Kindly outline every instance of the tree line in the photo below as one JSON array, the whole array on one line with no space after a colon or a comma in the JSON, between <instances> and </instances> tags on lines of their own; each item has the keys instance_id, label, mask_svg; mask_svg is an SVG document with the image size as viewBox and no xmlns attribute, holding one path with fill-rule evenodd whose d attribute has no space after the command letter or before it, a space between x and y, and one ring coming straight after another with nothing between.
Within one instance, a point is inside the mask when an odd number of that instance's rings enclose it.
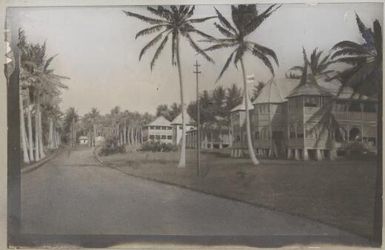
<instances>
[{"instance_id":1,"label":"tree line","mask_svg":"<svg viewBox=\"0 0 385 250\"><path fill-rule=\"evenodd\" d=\"M96 137L101 136L105 139L110 139L119 145L138 145L143 143L142 127L151 122L155 117L147 112L143 114L138 112L134 112L127 110L121 110L120 106L115 106L109 113L102 115L97 108L93 108L88 112L81 116L77 112L74 107L71 107L66 110L63 120L63 141L74 146L77 144L80 136L86 136L88 139L88 146L96 146Z\"/></svg>"}]
</instances>

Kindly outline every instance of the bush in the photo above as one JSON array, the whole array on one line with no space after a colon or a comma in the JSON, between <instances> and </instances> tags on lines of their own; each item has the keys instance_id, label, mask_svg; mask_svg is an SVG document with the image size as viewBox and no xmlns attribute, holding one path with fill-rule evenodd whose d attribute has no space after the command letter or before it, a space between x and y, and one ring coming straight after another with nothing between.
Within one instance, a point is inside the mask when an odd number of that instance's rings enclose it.
<instances>
[{"instance_id":1,"label":"bush","mask_svg":"<svg viewBox=\"0 0 385 250\"><path fill-rule=\"evenodd\" d=\"M365 144L364 144L360 142L352 142L348 144L342 149L346 152L348 152L348 154L345 154L345 158L352 160L367 160L374 159L376 158L376 154L372 152L369 151Z\"/></svg>"},{"instance_id":2,"label":"bush","mask_svg":"<svg viewBox=\"0 0 385 250\"><path fill-rule=\"evenodd\" d=\"M105 156L118 153L123 153L125 152L125 148L124 145L118 145L118 139L115 137L109 137L111 138L107 138L99 153L100 156Z\"/></svg>"},{"instance_id":3,"label":"bush","mask_svg":"<svg viewBox=\"0 0 385 250\"><path fill-rule=\"evenodd\" d=\"M166 152L177 151L177 149L178 149L176 145L169 143L162 143L158 141L154 142L147 142L143 144L140 150L141 151L161 152Z\"/></svg>"}]
</instances>

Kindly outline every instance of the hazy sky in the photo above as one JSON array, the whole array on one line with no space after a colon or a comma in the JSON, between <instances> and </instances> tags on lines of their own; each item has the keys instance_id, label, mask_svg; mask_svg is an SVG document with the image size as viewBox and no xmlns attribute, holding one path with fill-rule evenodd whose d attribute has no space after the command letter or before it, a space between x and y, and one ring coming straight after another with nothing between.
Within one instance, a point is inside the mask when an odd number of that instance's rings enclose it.
<instances>
[{"instance_id":1,"label":"hazy sky","mask_svg":"<svg viewBox=\"0 0 385 250\"><path fill-rule=\"evenodd\" d=\"M62 109L74 106L81 115L96 107L103 113L109 112L115 105L134 111L154 113L157 105L180 102L179 91L179 84L176 67L171 67L171 43L166 44L166 49L157 62L151 73L149 64L156 49L151 50L139 61L138 56L141 49L153 36L139 38L135 41L135 34L149 25L123 14L122 9L148 15L144 7L130 6L126 7L71 7L21 8L16 11L21 27L25 30L28 40L34 42L47 42L47 50L49 55L59 54L51 65L57 73L72 78L65 82L70 88L63 93ZM338 41L347 40L362 42L355 21L355 11L359 14L365 24L371 27L374 20L378 18L382 24L382 3L357 3L355 4L319 4L315 6L300 4L285 4L266 21L260 27L249 39L271 48L277 53L280 65L277 69L276 77L282 77L288 68L302 63L302 46L309 51L317 47L327 51ZM195 98L195 77L192 72L196 58L201 63L201 89L211 89L219 85L228 86L233 83L241 84L241 73L232 64L219 83L214 83L231 50L220 51L211 54L216 64L205 62L201 56L196 56L192 49L183 40L181 56L186 98L188 102ZM257 80L268 80L271 76L269 72L258 60L248 55L245 60L247 74L255 74ZM215 15L213 6L207 5L196 6L195 17ZM220 36L210 21L198 27L205 32ZM226 17L230 17L230 5L216 6ZM262 11L267 5L258 5Z\"/></svg>"}]
</instances>

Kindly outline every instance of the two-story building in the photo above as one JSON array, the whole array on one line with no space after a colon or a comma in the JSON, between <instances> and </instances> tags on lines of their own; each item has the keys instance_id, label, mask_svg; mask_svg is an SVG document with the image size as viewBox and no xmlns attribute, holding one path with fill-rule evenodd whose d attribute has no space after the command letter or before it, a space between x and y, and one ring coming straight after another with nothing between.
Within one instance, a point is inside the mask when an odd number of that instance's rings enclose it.
<instances>
[{"instance_id":1,"label":"two-story building","mask_svg":"<svg viewBox=\"0 0 385 250\"><path fill-rule=\"evenodd\" d=\"M357 144L371 152L377 153L377 115L378 101L364 96L359 97L353 95L352 89L346 87L340 92L340 83L336 81L327 81L323 79L316 79L310 74L300 80L288 79L271 80L265 85L260 94L253 103L253 107L250 108L251 126L254 150L259 157L280 158L303 160L312 160L332 159L349 152L352 143ZM245 108L243 103L231 112L231 120L233 136L232 157L239 157L247 148L245 121Z\"/></svg>"},{"instance_id":2,"label":"two-story building","mask_svg":"<svg viewBox=\"0 0 385 250\"><path fill-rule=\"evenodd\" d=\"M150 141L154 142L156 141L164 143L173 143L173 132L171 124L172 123L165 118L166 117L160 116L153 121L142 128L143 134L143 141L146 142Z\"/></svg>"}]
</instances>

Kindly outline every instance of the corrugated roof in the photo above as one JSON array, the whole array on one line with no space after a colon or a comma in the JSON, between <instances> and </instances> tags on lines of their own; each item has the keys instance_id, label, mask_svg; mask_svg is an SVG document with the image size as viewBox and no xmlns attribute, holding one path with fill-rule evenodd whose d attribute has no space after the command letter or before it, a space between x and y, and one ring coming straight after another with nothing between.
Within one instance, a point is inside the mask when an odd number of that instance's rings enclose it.
<instances>
[{"instance_id":1,"label":"corrugated roof","mask_svg":"<svg viewBox=\"0 0 385 250\"><path fill-rule=\"evenodd\" d=\"M171 126L171 122L166 119L166 118L162 116L158 116L155 120L148 124L146 125L149 126Z\"/></svg>"},{"instance_id":2,"label":"corrugated roof","mask_svg":"<svg viewBox=\"0 0 385 250\"><path fill-rule=\"evenodd\" d=\"M231 110L231 112L240 111L245 111L246 109L246 102L244 96L243 97L242 103ZM254 109L253 105L250 100L250 98L247 98L248 104L248 108L249 110L253 110Z\"/></svg>"},{"instance_id":3,"label":"corrugated roof","mask_svg":"<svg viewBox=\"0 0 385 250\"><path fill-rule=\"evenodd\" d=\"M194 121L186 111L185 116L185 120L187 125L190 125L195 123ZM182 124L182 113L181 113L170 123L173 124Z\"/></svg>"}]
</instances>

